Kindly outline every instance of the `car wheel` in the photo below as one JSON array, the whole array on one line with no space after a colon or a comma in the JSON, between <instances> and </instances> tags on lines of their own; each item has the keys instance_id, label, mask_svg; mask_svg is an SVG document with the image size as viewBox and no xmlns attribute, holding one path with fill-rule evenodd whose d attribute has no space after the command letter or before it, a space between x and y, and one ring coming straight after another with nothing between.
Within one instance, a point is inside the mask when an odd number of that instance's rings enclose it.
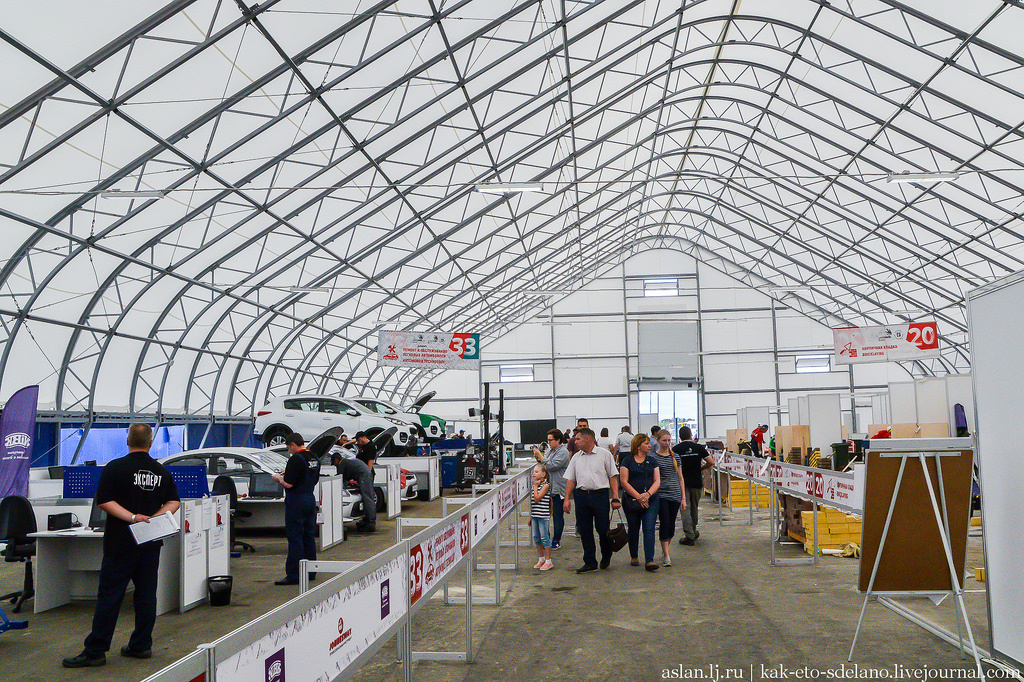
<instances>
[{"instance_id":1,"label":"car wheel","mask_svg":"<svg viewBox=\"0 0 1024 682\"><path fill-rule=\"evenodd\" d=\"M384 492L381 488L375 488L376 510L378 513L382 513L386 512L387 507L387 503L386 496Z\"/></svg>"},{"instance_id":2,"label":"car wheel","mask_svg":"<svg viewBox=\"0 0 1024 682\"><path fill-rule=\"evenodd\" d=\"M264 444L268 447L273 447L283 445L285 444L285 438L292 432L286 427L279 426L277 427L273 427L267 430L264 435Z\"/></svg>"}]
</instances>

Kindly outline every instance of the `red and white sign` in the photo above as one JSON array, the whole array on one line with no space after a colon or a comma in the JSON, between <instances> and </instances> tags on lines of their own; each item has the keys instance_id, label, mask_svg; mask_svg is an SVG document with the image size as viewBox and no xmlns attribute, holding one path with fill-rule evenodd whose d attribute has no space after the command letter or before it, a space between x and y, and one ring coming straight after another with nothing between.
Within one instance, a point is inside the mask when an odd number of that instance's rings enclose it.
<instances>
[{"instance_id":1,"label":"red and white sign","mask_svg":"<svg viewBox=\"0 0 1024 682\"><path fill-rule=\"evenodd\" d=\"M939 357L939 350L937 326L935 321L870 327L846 327L833 329L836 364L849 364L896 361L908 361Z\"/></svg>"},{"instance_id":2,"label":"red and white sign","mask_svg":"<svg viewBox=\"0 0 1024 682\"><path fill-rule=\"evenodd\" d=\"M440 582L469 551L470 545L470 514L467 512L457 519L443 526L427 539L411 547L409 555L410 604L414 604L436 584Z\"/></svg>"},{"instance_id":3,"label":"red and white sign","mask_svg":"<svg viewBox=\"0 0 1024 682\"><path fill-rule=\"evenodd\" d=\"M451 369L478 369L480 365L480 341L479 334L438 332L411 332L392 330L381 330L378 336L378 364L388 366L406 366Z\"/></svg>"}]
</instances>

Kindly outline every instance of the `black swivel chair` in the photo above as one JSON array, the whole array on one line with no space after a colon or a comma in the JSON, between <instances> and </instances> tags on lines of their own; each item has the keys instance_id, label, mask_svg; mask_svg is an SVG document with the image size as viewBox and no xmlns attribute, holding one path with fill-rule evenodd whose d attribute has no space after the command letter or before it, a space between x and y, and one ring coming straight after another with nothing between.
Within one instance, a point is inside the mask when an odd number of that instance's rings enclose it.
<instances>
[{"instance_id":1,"label":"black swivel chair","mask_svg":"<svg viewBox=\"0 0 1024 682\"><path fill-rule=\"evenodd\" d=\"M9 600L14 604L13 612L20 612L23 603L34 596L34 585L31 558L36 554L36 542L34 538L27 538L29 534L38 531L32 505L24 496L10 495L0 500L0 543L6 543L6 547L0 553L6 562L22 562L26 563L23 589L0 597L0 601Z\"/></svg>"},{"instance_id":2,"label":"black swivel chair","mask_svg":"<svg viewBox=\"0 0 1024 682\"><path fill-rule=\"evenodd\" d=\"M238 509L238 502L237 489L234 481L229 475L220 475L215 478L212 488L212 495L229 495L230 517L230 531L231 551L235 551L236 546L242 549L252 552L256 551L253 545L236 539L235 524L235 520L236 516L242 518L251 517L252 513L248 511Z\"/></svg>"}]
</instances>

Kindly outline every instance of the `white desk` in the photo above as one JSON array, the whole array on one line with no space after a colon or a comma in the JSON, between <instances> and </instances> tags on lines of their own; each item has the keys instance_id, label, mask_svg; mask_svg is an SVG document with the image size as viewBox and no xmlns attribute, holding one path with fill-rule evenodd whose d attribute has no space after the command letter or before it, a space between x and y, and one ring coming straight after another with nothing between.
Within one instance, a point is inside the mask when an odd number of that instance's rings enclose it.
<instances>
[{"instance_id":1,"label":"white desk","mask_svg":"<svg viewBox=\"0 0 1024 682\"><path fill-rule=\"evenodd\" d=\"M29 535L36 540L34 613L40 613L68 603L73 600L96 600L99 574L103 556L103 533L80 528L61 531L44 531ZM163 614L179 606L181 572L180 547L180 536L173 535L164 539L160 555L157 592L157 615Z\"/></svg>"}]
</instances>

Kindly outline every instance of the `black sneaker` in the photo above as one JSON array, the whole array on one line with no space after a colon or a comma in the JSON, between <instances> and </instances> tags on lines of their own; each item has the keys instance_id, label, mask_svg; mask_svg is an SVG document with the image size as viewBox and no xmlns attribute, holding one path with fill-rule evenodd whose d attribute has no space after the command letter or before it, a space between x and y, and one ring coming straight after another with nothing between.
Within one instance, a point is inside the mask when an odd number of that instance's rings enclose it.
<instances>
[{"instance_id":1,"label":"black sneaker","mask_svg":"<svg viewBox=\"0 0 1024 682\"><path fill-rule=\"evenodd\" d=\"M298 579L285 578L277 581L276 580L274 584L279 586L298 585L299 583Z\"/></svg>"},{"instance_id":2,"label":"black sneaker","mask_svg":"<svg viewBox=\"0 0 1024 682\"><path fill-rule=\"evenodd\" d=\"M120 655L124 657L140 659L148 659L152 657L152 650L132 650L127 645L120 648Z\"/></svg>"},{"instance_id":3,"label":"black sneaker","mask_svg":"<svg viewBox=\"0 0 1024 682\"><path fill-rule=\"evenodd\" d=\"M73 657L67 657L63 659L63 667L68 668L97 667L106 664L106 658L104 654L93 657L88 656L84 651L78 655Z\"/></svg>"},{"instance_id":4,"label":"black sneaker","mask_svg":"<svg viewBox=\"0 0 1024 682\"><path fill-rule=\"evenodd\" d=\"M610 566L611 561L611 557L607 557L601 559L600 565L600 569L605 570Z\"/></svg>"},{"instance_id":5,"label":"black sneaker","mask_svg":"<svg viewBox=\"0 0 1024 682\"><path fill-rule=\"evenodd\" d=\"M585 564L577 569L575 573L580 574L596 571L598 570L598 565Z\"/></svg>"},{"instance_id":6,"label":"black sneaker","mask_svg":"<svg viewBox=\"0 0 1024 682\"><path fill-rule=\"evenodd\" d=\"M685 538L680 541L680 545L692 546L696 545L695 544L695 539L687 538Z\"/></svg>"},{"instance_id":7,"label":"black sneaker","mask_svg":"<svg viewBox=\"0 0 1024 682\"><path fill-rule=\"evenodd\" d=\"M694 540L695 540L699 539L700 535L700 534L699 530L694 530Z\"/></svg>"}]
</instances>

